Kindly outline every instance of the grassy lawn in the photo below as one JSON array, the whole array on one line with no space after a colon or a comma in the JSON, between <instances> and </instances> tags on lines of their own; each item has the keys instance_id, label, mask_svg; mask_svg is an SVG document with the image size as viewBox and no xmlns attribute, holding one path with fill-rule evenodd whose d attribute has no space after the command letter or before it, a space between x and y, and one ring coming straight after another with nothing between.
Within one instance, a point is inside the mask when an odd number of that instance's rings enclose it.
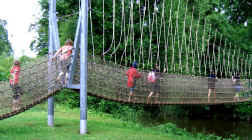
<instances>
[{"instance_id":1,"label":"grassy lawn","mask_svg":"<svg viewBox=\"0 0 252 140\"><path fill-rule=\"evenodd\" d=\"M132 122L127 122L114 118L110 115L102 113L98 113L92 110L89 110L88 115L88 135L79 135L79 109L69 109L65 107L61 106L56 106L55 111L55 127L47 127L47 108L46 104L42 104L26 112L11 118L4 120L0 121L0 140L182 140L195 139L187 136L180 136L173 134L161 132L158 128L148 128L144 127Z\"/></svg>"}]
</instances>

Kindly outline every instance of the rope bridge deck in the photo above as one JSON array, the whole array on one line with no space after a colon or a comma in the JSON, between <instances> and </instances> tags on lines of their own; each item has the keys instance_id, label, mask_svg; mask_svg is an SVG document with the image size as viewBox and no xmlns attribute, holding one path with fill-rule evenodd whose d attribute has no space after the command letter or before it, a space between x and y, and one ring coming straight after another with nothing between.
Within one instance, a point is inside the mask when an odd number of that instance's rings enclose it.
<instances>
[{"instance_id":1,"label":"rope bridge deck","mask_svg":"<svg viewBox=\"0 0 252 140\"><path fill-rule=\"evenodd\" d=\"M245 102L250 101L249 96L245 96L251 89L244 87L241 92L244 94L238 98L240 100L234 101L235 92L230 79L219 79L216 85L216 90L217 96L215 101L212 94L210 102L208 102L207 93L208 92L207 85L207 77L195 77L179 75L163 74L160 83L160 92L158 97L154 95L148 105L183 104L219 104L241 102ZM20 86L22 89L23 95L21 95L21 102L19 110L12 110L12 91L9 85L8 81L0 81L0 120L10 117L25 111L53 96L64 86L56 82L56 78L59 72L55 68L54 72L50 74L52 80L48 82L48 65L47 58L41 58L36 61L30 63L22 67L23 69L20 74ZM129 103L128 99L129 91L127 87L127 78L125 74L127 67L120 67L116 65L112 65L106 64L107 65L89 63L88 68L88 95L95 96L102 98L123 103L143 104L147 104L147 97L150 91L150 86L146 79L147 72L141 71L142 78L137 81L136 87L133 98ZM245 86L249 80L242 80L242 81ZM77 74L74 79L78 79L78 73ZM73 80L76 84L78 80ZM155 98L157 98L157 102L154 102Z\"/></svg>"}]
</instances>

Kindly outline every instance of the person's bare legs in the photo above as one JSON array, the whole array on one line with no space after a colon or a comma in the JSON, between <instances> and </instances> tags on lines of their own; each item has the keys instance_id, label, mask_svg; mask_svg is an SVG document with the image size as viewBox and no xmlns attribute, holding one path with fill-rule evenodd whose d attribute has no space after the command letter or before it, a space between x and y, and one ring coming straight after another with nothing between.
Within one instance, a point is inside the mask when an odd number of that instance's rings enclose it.
<instances>
[{"instance_id":1,"label":"person's bare legs","mask_svg":"<svg viewBox=\"0 0 252 140\"><path fill-rule=\"evenodd\" d=\"M208 104L210 102L210 98L212 90L210 88L208 91Z\"/></svg>"},{"instance_id":2,"label":"person's bare legs","mask_svg":"<svg viewBox=\"0 0 252 140\"><path fill-rule=\"evenodd\" d=\"M65 77L65 81L64 85L67 85L68 83L68 77L69 73L67 72L66 71Z\"/></svg>"},{"instance_id":3,"label":"person's bare legs","mask_svg":"<svg viewBox=\"0 0 252 140\"><path fill-rule=\"evenodd\" d=\"M12 108L13 111L21 109L20 108L20 106L21 102L20 97L16 99L13 99Z\"/></svg>"},{"instance_id":4,"label":"person's bare legs","mask_svg":"<svg viewBox=\"0 0 252 140\"><path fill-rule=\"evenodd\" d=\"M60 72L56 80L59 81L60 81L61 77L65 74L62 72Z\"/></svg>"},{"instance_id":5,"label":"person's bare legs","mask_svg":"<svg viewBox=\"0 0 252 140\"><path fill-rule=\"evenodd\" d=\"M216 89L213 89L214 93L214 101L216 104Z\"/></svg>"},{"instance_id":6,"label":"person's bare legs","mask_svg":"<svg viewBox=\"0 0 252 140\"><path fill-rule=\"evenodd\" d=\"M12 109L13 111L17 110L17 100L15 99L13 99L12 104Z\"/></svg>"},{"instance_id":7,"label":"person's bare legs","mask_svg":"<svg viewBox=\"0 0 252 140\"><path fill-rule=\"evenodd\" d=\"M133 97L133 92L134 91L130 90L128 101L129 103L131 100L132 95Z\"/></svg>"},{"instance_id":8,"label":"person's bare legs","mask_svg":"<svg viewBox=\"0 0 252 140\"><path fill-rule=\"evenodd\" d=\"M156 94L155 102L156 104L160 102L158 100L159 96L159 93Z\"/></svg>"},{"instance_id":9,"label":"person's bare legs","mask_svg":"<svg viewBox=\"0 0 252 140\"><path fill-rule=\"evenodd\" d=\"M150 101L150 97L151 98L154 92L152 91L151 91L147 98L147 105Z\"/></svg>"},{"instance_id":10,"label":"person's bare legs","mask_svg":"<svg viewBox=\"0 0 252 140\"><path fill-rule=\"evenodd\" d=\"M237 99L236 94L233 99L235 103L236 101L237 103Z\"/></svg>"}]
</instances>

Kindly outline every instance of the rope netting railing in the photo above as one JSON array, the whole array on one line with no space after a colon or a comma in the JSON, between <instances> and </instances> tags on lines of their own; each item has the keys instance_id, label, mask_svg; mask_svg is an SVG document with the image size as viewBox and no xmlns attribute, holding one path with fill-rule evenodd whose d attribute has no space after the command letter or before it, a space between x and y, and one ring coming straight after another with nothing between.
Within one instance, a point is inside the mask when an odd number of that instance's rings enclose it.
<instances>
[{"instance_id":1,"label":"rope netting railing","mask_svg":"<svg viewBox=\"0 0 252 140\"><path fill-rule=\"evenodd\" d=\"M88 91L89 95L95 96L109 100L128 103L155 104L163 105L164 104L217 104L249 101L249 96L248 91L250 91L249 86L244 86L241 91L241 95L238 100L234 101L235 89L230 79L219 79L216 83L216 89L217 97L208 101L207 94L208 89L207 87L208 79L205 77L195 77L179 75L174 75L165 73L161 74L160 83L159 96L154 95L147 103L147 97L151 90L151 87L146 80L148 71L141 71L142 77L137 82L137 86L135 90L135 94L131 102L128 101L129 94L129 90L127 87L127 78L124 72L129 68L111 63L102 64L96 61L97 62L90 62L88 66ZM0 112L0 119L5 119L25 111L38 104L44 101L50 97L56 94L57 91L63 88L63 85L59 82L56 79L60 71L57 67L59 65L57 61L51 61L54 62L51 66L51 74L48 73L48 57L38 58L35 62L31 62L21 67L23 68L20 73L20 86L22 90L21 101L18 109L13 110L13 92L10 87L8 81L1 81L0 86L1 99ZM248 85L250 81L246 80L242 80L242 85ZM75 76L75 82L78 82L78 73ZM48 80L49 74L51 80Z\"/></svg>"},{"instance_id":2,"label":"rope netting railing","mask_svg":"<svg viewBox=\"0 0 252 140\"><path fill-rule=\"evenodd\" d=\"M136 81L136 86L134 90L134 95L131 101L128 100L130 90L127 86L127 79L126 72L128 67L121 66L117 64L111 63L102 64L96 61L97 62L90 62L88 66L88 90L89 95L100 97L109 100L120 102L142 104L154 104L158 105L173 104L213 104L234 103L250 101L251 93L250 94L251 88L249 87L250 81L246 79L241 80L242 87L237 100L235 98L237 93L234 85L232 80L228 78L217 79L215 88L216 90L216 99L213 95L208 99L208 87L209 81L208 77L196 76L179 75L175 74L161 73L161 77L159 81L159 86L158 93L153 96L148 100L148 96L153 89L151 84L147 80L148 71L140 71L142 77ZM74 84L79 83L79 74L76 74L74 78Z\"/></svg>"},{"instance_id":3,"label":"rope netting railing","mask_svg":"<svg viewBox=\"0 0 252 140\"><path fill-rule=\"evenodd\" d=\"M251 87L251 72L252 56L242 49L226 38L216 29L215 25L208 24L209 20L203 9L208 7L201 7L189 0L136 0L122 1L111 0L112 3L103 1L99 2L89 1L89 40L88 49L90 54L88 68L88 94L110 100L130 103L153 104L218 104L250 101ZM56 78L60 71L60 68L56 62L50 63L50 69L48 69L48 57L43 57L22 67L20 78L20 86L22 90L21 101L19 109L13 110L13 94L8 81L1 81L0 86L0 119L7 118L22 112L45 100L54 94L64 86L57 82ZM140 79L136 80L136 86L134 92L134 96L129 101L129 89L127 86L127 79L126 72L129 67L134 61L138 61L140 74L142 75ZM148 95L152 90L152 86L147 80L148 72L157 64L160 71L166 70L164 73L160 72L160 78L158 81L158 91L148 100ZM216 99L212 94L210 98L208 96L209 81L208 76L211 72L215 72L218 78L215 83ZM241 87L238 94L230 77L240 75L240 83ZM79 84L79 61L77 58L75 68L73 84Z\"/></svg>"},{"instance_id":4,"label":"rope netting railing","mask_svg":"<svg viewBox=\"0 0 252 140\"><path fill-rule=\"evenodd\" d=\"M26 110L44 101L51 96L53 96L56 92L57 91L62 88L62 85L55 80L57 75L60 72L55 68L57 67L52 68L51 81L48 81L48 58L45 56L32 61L22 65L21 68L19 81L20 81L18 86L19 86L21 90L20 101L17 108L13 109L13 98L14 94L11 88L10 89L9 81L1 81L0 86L0 96L1 94L0 103L0 119L4 119L13 116ZM54 61L54 66L57 66L56 63L58 61Z\"/></svg>"},{"instance_id":5,"label":"rope netting railing","mask_svg":"<svg viewBox=\"0 0 252 140\"><path fill-rule=\"evenodd\" d=\"M165 0L132 0L128 1L124 0L118 1L113 0L106 2L103 0L103 2L96 2L90 1L89 6L89 36L90 40L89 45L89 49L94 58L90 59L95 59L94 55L100 55L104 61L114 61L114 63L127 66L131 65L133 61L138 61L140 69L150 69L157 63L160 69L166 68L168 73L184 74L191 75L207 76L210 71L216 71L219 77L224 78L239 74L246 77L251 75L251 55L237 46L222 35L208 17L207 12L207 8L196 4L204 1L198 0L194 2L186 0L169 1Z\"/></svg>"},{"instance_id":6,"label":"rope netting railing","mask_svg":"<svg viewBox=\"0 0 252 140\"><path fill-rule=\"evenodd\" d=\"M88 70L88 91L93 95L116 101L128 102L129 92L129 88L127 88L127 79L126 72L129 67L136 60L139 64L139 69L142 75L140 79L136 81L136 86L134 92L134 100L130 101L132 103L142 103L147 104L147 98L152 89L151 85L147 81L148 72L157 64L160 71L167 70L162 74L159 85L160 89L159 94L156 104L212 104L227 103L249 101L250 85L252 57L251 55L237 46L222 35L217 29L213 23L209 24L210 20L207 16L206 12L208 7L201 7L196 4L204 1L198 0L194 2L186 0L169 1L165 0L132 0L128 1L124 0L118 1L113 0L104 2L104 0L101 2L96 2L90 1L89 6L89 48L90 56L89 60L90 64ZM217 79L215 83L216 99L213 94L208 98L209 84L209 80L208 76L215 72ZM237 93L232 77L239 75L241 88ZM79 84L79 65L78 63L73 84ZM238 100L235 98L239 96Z\"/></svg>"}]
</instances>

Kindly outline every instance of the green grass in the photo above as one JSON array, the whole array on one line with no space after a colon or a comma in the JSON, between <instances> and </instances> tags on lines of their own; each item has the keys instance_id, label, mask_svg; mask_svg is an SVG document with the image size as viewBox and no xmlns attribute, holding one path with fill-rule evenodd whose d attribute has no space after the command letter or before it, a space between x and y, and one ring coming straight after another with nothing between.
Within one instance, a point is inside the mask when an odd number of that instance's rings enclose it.
<instances>
[{"instance_id":1,"label":"green grass","mask_svg":"<svg viewBox=\"0 0 252 140\"><path fill-rule=\"evenodd\" d=\"M47 113L46 104L42 104L26 112L11 118L4 120L0 121L0 140L176 140L183 140L194 139L182 136L177 136L173 134L161 132L158 128L147 128L135 123L131 122L127 122L113 118L110 114L98 113L92 109L88 111L88 135L79 135L79 109L70 109L61 106L57 106L55 110L55 127L47 127Z\"/></svg>"},{"instance_id":2,"label":"green grass","mask_svg":"<svg viewBox=\"0 0 252 140\"><path fill-rule=\"evenodd\" d=\"M157 127L144 127L136 123L124 121L112 117L112 115L94 111L92 109L88 111L88 135L79 135L79 109L70 109L61 105L55 108L55 127L47 127L47 104L42 104L26 112L11 118L4 120L0 121L0 140L219 140L222 138L217 136L209 135L208 136L201 134L193 135L188 132L178 128L173 124L167 124L161 125Z\"/></svg>"}]
</instances>

